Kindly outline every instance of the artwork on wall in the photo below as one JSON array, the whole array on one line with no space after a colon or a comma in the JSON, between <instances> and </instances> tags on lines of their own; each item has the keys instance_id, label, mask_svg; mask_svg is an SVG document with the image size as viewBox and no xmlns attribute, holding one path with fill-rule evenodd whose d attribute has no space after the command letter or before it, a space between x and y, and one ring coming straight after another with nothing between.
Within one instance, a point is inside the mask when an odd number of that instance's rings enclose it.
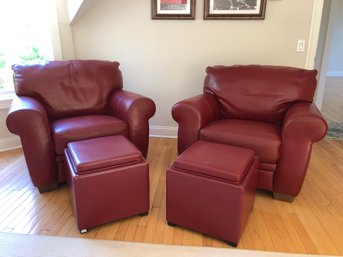
<instances>
[{"instance_id":1,"label":"artwork on wall","mask_svg":"<svg viewBox=\"0 0 343 257\"><path fill-rule=\"evenodd\" d=\"M195 0L152 0L152 19L195 19Z\"/></svg>"},{"instance_id":2,"label":"artwork on wall","mask_svg":"<svg viewBox=\"0 0 343 257\"><path fill-rule=\"evenodd\" d=\"M204 19L264 19L265 15L266 4L266 0L205 0L204 9Z\"/></svg>"}]
</instances>

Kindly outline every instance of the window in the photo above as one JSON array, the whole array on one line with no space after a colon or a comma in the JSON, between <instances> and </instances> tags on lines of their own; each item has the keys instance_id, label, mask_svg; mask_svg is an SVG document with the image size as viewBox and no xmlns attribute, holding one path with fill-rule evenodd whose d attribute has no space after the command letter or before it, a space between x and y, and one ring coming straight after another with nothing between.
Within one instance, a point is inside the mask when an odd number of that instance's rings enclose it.
<instances>
[{"instance_id":1,"label":"window","mask_svg":"<svg viewBox=\"0 0 343 257\"><path fill-rule=\"evenodd\" d=\"M0 94L13 91L12 71L10 67L14 64L23 64L41 62L53 59L49 15L51 2L46 0L0 0L0 32L1 36L0 45Z\"/></svg>"}]
</instances>

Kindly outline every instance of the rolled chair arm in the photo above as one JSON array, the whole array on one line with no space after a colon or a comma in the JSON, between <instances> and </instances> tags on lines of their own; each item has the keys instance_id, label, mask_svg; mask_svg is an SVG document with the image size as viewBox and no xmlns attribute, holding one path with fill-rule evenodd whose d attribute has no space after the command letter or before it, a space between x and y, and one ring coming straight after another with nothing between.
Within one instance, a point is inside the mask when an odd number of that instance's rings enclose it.
<instances>
[{"instance_id":1,"label":"rolled chair arm","mask_svg":"<svg viewBox=\"0 0 343 257\"><path fill-rule=\"evenodd\" d=\"M210 122L219 118L219 109L217 101L214 95L207 94L202 94L181 101L175 104L172 109L172 115L175 121L179 123L178 134L178 153L180 154L191 145L198 139L200 129Z\"/></svg>"},{"instance_id":2,"label":"rolled chair arm","mask_svg":"<svg viewBox=\"0 0 343 257\"><path fill-rule=\"evenodd\" d=\"M58 183L57 168L50 130L49 121L46 112L41 104L35 99L28 97L16 97L13 101L10 108L6 121L7 126L10 132L20 136L20 137L28 168L33 183L42 193L46 189L54 187Z\"/></svg>"},{"instance_id":3,"label":"rolled chair arm","mask_svg":"<svg viewBox=\"0 0 343 257\"><path fill-rule=\"evenodd\" d=\"M328 127L326 121L323 117L318 109L315 105L316 104L303 102L295 104L288 110L284 119L282 130L282 139L290 138L294 138L305 139L314 142L321 140L326 135Z\"/></svg>"},{"instance_id":4,"label":"rolled chair arm","mask_svg":"<svg viewBox=\"0 0 343 257\"><path fill-rule=\"evenodd\" d=\"M137 147L142 153L145 157L147 156L149 139L149 119L154 115L156 110L155 103L150 99L146 97L129 91L123 90L117 90L111 97L109 106L109 110L111 114L126 121L129 126L129 138Z\"/></svg>"},{"instance_id":5,"label":"rolled chair arm","mask_svg":"<svg viewBox=\"0 0 343 257\"><path fill-rule=\"evenodd\" d=\"M279 163L274 178L274 192L277 193L294 197L298 195L300 191L307 172L308 167L311 155L312 144L322 139L326 134L328 128L327 123L316 106L312 103L301 102L293 105L287 112L285 116L281 132L282 144Z\"/></svg>"}]
</instances>

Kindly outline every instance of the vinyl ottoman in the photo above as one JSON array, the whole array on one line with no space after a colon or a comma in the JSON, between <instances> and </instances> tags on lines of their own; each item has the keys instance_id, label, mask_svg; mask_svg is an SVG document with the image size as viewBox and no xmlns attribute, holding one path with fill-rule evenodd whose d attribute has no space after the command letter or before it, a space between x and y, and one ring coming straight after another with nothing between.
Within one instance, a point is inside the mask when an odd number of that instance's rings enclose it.
<instances>
[{"instance_id":1,"label":"vinyl ottoman","mask_svg":"<svg viewBox=\"0 0 343 257\"><path fill-rule=\"evenodd\" d=\"M149 208L149 176L148 163L142 156L141 152L127 139L124 136L118 135L85 140L69 143L66 149L64 150L68 169L66 173L68 185L77 223L81 233L87 232L88 229L111 221L139 214L144 215L148 214Z\"/></svg>"},{"instance_id":2,"label":"vinyl ottoman","mask_svg":"<svg viewBox=\"0 0 343 257\"><path fill-rule=\"evenodd\" d=\"M257 177L258 157L255 156L253 151L243 148L203 141L197 141L177 157L171 168L167 169L167 192L166 213L168 225L177 225L197 231L217 238L225 241L232 246L237 246L245 224L252 210L254 205Z\"/></svg>"}]
</instances>

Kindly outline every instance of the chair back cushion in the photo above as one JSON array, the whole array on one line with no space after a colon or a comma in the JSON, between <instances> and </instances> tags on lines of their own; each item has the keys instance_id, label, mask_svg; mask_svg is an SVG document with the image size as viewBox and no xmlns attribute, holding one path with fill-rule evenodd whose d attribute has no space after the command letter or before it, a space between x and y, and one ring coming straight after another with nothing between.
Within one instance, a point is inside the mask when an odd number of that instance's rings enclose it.
<instances>
[{"instance_id":1,"label":"chair back cushion","mask_svg":"<svg viewBox=\"0 0 343 257\"><path fill-rule=\"evenodd\" d=\"M312 102L316 86L316 80L317 70L307 70L289 67L252 65L238 65L236 66L216 66L207 68L207 74L204 84L204 92L215 95L219 101L221 114L221 118L230 118L250 120L263 121L277 124L281 123L287 109L294 103L302 101Z\"/></svg>"},{"instance_id":2,"label":"chair back cushion","mask_svg":"<svg viewBox=\"0 0 343 257\"><path fill-rule=\"evenodd\" d=\"M119 69L119 63L115 62L95 60L72 60L70 61L51 61L43 64L25 65L13 65L15 90L18 96L27 96L35 98L42 103L46 110L50 119L54 120L59 118L87 114L98 114L105 113L108 101L112 92L122 88L122 75Z\"/></svg>"}]
</instances>

